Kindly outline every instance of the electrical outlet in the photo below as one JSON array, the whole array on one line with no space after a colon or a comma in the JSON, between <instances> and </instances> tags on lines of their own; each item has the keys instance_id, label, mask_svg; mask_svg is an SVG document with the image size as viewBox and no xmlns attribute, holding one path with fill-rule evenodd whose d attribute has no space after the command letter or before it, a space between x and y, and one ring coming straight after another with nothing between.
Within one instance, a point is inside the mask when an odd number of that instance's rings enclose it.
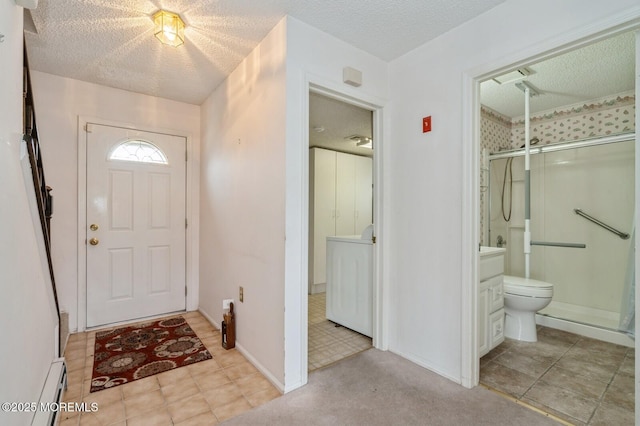
<instances>
[{"instance_id":1,"label":"electrical outlet","mask_svg":"<svg viewBox=\"0 0 640 426\"><path fill-rule=\"evenodd\" d=\"M233 299L224 299L223 302L223 310L226 309L230 309L230 303L232 303L234 302Z\"/></svg>"},{"instance_id":2,"label":"electrical outlet","mask_svg":"<svg viewBox=\"0 0 640 426\"><path fill-rule=\"evenodd\" d=\"M240 302L244 303L243 302L243 300L244 296L243 298L244 291L242 286L240 286L239 289L239 298Z\"/></svg>"}]
</instances>

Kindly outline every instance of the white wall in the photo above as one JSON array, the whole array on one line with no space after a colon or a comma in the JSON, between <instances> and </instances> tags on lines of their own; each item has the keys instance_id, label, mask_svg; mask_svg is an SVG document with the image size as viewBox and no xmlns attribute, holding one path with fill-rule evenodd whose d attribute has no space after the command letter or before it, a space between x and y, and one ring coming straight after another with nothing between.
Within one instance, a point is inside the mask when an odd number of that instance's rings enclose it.
<instances>
[{"instance_id":1,"label":"white wall","mask_svg":"<svg viewBox=\"0 0 640 426\"><path fill-rule=\"evenodd\" d=\"M78 275L78 121L81 116L133 125L145 130L158 129L178 131L190 136L194 150L198 150L200 131L200 107L183 103L107 87L39 72L32 72L32 80L38 127L45 164L47 183L53 188L54 208L52 223L52 251L61 310L69 312L70 331L78 330L78 284L85 285ZM198 156L196 151L191 159L197 161ZM197 253L197 246L187 248ZM194 180L196 192L198 181L196 176ZM197 207L197 195L194 202Z\"/></svg>"},{"instance_id":2,"label":"white wall","mask_svg":"<svg viewBox=\"0 0 640 426\"><path fill-rule=\"evenodd\" d=\"M301 350L307 339L307 277L306 260L308 230L307 226L308 190L308 99L309 84L326 89L328 93L337 94L373 108L384 106L388 92L388 78L387 63L289 16L287 22L287 32L286 167L286 237L285 278L285 365L286 391L293 390L306 382L306 353ZM384 176L382 160L387 152L386 137L374 141L375 147L374 169L380 177ZM342 73L344 67L353 67L363 72L362 86L355 88L343 83ZM380 209L373 214L376 218L376 233L380 238L376 250L382 261L386 261L384 254L385 241ZM374 197L380 198L385 184L383 178L374 182ZM386 199L377 199L378 205L386 210L392 208ZM383 122L373 123L380 135L383 131ZM377 117L384 121L383 113ZM379 271L385 270L380 263ZM383 284L388 281L380 277Z\"/></svg>"},{"instance_id":3,"label":"white wall","mask_svg":"<svg viewBox=\"0 0 640 426\"><path fill-rule=\"evenodd\" d=\"M58 356L55 352L57 317L46 260L43 267L44 248L43 237L39 222L32 219L34 198L35 193L31 181L25 181L21 165L22 99L22 88L23 8L15 6L14 0L0 0L0 34L4 35L4 41L0 45L0 139L0 263L0 317L4 325L0 332L0 359L2 363L0 367L0 402L37 402L52 360ZM0 415L0 424L30 424L33 413L9 413L2 411Z\"/></svg>"},{"instance_id":4,"label":"white wall","mask_svg":"<svg viewBox=\"0 0 640 426\"><path fill-rule=\"evenodd\" d=\"M202 105L201 233L200 260L200 310L219 325L222 319L222 299L235 299L237 344L275 384L282 388L284 381L284 331L285 169L285 88L286 25L283 19L213 93ZM244 288L244 304L238 301L240 285Z\"/></svg>"},{"instance_id":5,"label":"white wall","mask_svg":"<svg viewBox=\"0 0 640 426\"><path fill-rule=\"evenodd\" d=\"M303 360L301 345L306 343L306 312L302 312L306 297L306 270L302 264L307 246L306 212L307 204L308 143L305 136L308 126L308 87L309 81L364 100L379 100L387 95L387 70L384 62L288 16L283 19L202 106L202 179L201 210L203 239L201 245L201 276L200 306L204 313L219 323L222 317L222 300L229 297L236 300L238 344L282 390L288 391L300 386L306 379L306 364ZM349 65L363 71L363 87L355 89L342 83L342 68ZM238 286L244 286L245 303L238 303Z\"/></svg>"},{"instance_id":6,"label":"white wall","mask_svg":"<svg viewBox=\"0 0 640 426\"><path fill-rule=\"evenodd\" d=\"M464 377L462 353L470 327L461 322L461 316L471 318L462 302L471 286L473 252L477 247L477 217L467 217L477 199L470 200L472 186L477 185L477 178L471 177L468 169L478 159L471 154L471 114L465 115L464 109L471 101L472 91L463 92L464 75L490 71L513 64L606 28L608 20L618 14L628 13L628 20L639 15L637 0L588 1L538 1L533 8L529 1L508 1L390 63L390 91L392 98L391 126L393 149L389 150L390 202L393 206L389 222L392 291L391 332L390 349L455 381L462 382ZM421 134L421 117L429 115L433 117L433 132Z\"/></svg>"}]
</instances>

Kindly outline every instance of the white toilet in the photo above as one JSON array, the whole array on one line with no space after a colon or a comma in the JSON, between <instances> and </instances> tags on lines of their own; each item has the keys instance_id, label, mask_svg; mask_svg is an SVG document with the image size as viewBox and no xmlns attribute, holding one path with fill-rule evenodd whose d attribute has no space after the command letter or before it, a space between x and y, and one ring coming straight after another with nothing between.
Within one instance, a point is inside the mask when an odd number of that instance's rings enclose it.
<instances>
[{"instance_id":1,"label":"white toilet","mask_svg":"<svg viewBox=\"0 0 640 426\"><path fill-rule=\"evenodd\" d=\"M519 277L504 275L504 282L505 329L505 337L522 341L533 342L537 342L537 337L535 317L536 312L544 308L551 302L553 294L553 285L549 283L536 280Z\"/></svg>"}]
</instances>

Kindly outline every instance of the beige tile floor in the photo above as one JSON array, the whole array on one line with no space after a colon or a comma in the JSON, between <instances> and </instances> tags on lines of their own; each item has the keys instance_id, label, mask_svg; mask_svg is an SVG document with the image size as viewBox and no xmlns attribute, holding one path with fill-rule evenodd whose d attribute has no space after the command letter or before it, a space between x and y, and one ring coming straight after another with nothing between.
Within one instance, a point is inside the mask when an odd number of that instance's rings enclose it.
<instances>
[{"instance_id":1,"label":"beige tile floor","mask_svg":"<svg viewBox=\"0 0 640 426\"><path fill-rule=\"evenodd\" d=\"M182 314L212 355L213 359L186 366L109 389L89 394L96 331L70 335L65 352L68 371L68 387L62 399L67 402L98 403L98 411L83 413L73 412L63 413L60 419L60 426L79 425L87 426L98 425L134 426L139 425L213 425L240 414L280 396L279 391L251 364L236 349L226 350L221 347L220 333L198 311Z\"/></svg>"},{"instance_id":2,"label":"beige tile floor","mask_svg":"<svg viewBox=\"0 0 640 426\"><path fill-rule=\"evenodd\" d=\"M344 327L338 326L326 319L326 293L317 293L319 294L309 295L308 310L308 370L313 371L368 349L372 347L372 339L349 329Z\"/></svg>"},{"instance_id":3,"label":"beige tile floor","mask_svg":"<svg viewBox=\"0 0 640 426\"><path fill-rule=\"evenodd\" d=\"M508 339L481 359L480 383L497 390L574 425L634 425L635 349L612 344L549 328L538 326L538 343L529 343Z\"/></svg>"}]
</instances>

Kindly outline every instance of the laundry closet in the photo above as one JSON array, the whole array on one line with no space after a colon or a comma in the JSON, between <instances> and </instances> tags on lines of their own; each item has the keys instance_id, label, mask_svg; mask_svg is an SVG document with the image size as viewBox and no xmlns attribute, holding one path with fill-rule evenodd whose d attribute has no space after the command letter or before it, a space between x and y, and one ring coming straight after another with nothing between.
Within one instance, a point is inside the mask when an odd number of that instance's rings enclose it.
<instances>
[{"instance_id":1,"label":"laundry closet","mask_svg":"<svg viewBox=\"0 0 640 426\"><path fill-rule=\"evenodd\" d=\"M373 115L371 111L337 99L311 92L309 96L309 180L308 315L309 372L371 347L373 330L373 255L374 251L373 224Z\"/></svg>"},{"instance_id":2,"label":"laundry closet","mask_svg":"<svg viewBox=\"0 0 640 426\"><path fill-rule=\"evenodd\" d=\"M338 236L359 236L372 222L372 158L319 148L310 148L310 231L310 253L314 256L309 258L310 295L326 291L327 237Z\"/></svg>"}]
</instances>

